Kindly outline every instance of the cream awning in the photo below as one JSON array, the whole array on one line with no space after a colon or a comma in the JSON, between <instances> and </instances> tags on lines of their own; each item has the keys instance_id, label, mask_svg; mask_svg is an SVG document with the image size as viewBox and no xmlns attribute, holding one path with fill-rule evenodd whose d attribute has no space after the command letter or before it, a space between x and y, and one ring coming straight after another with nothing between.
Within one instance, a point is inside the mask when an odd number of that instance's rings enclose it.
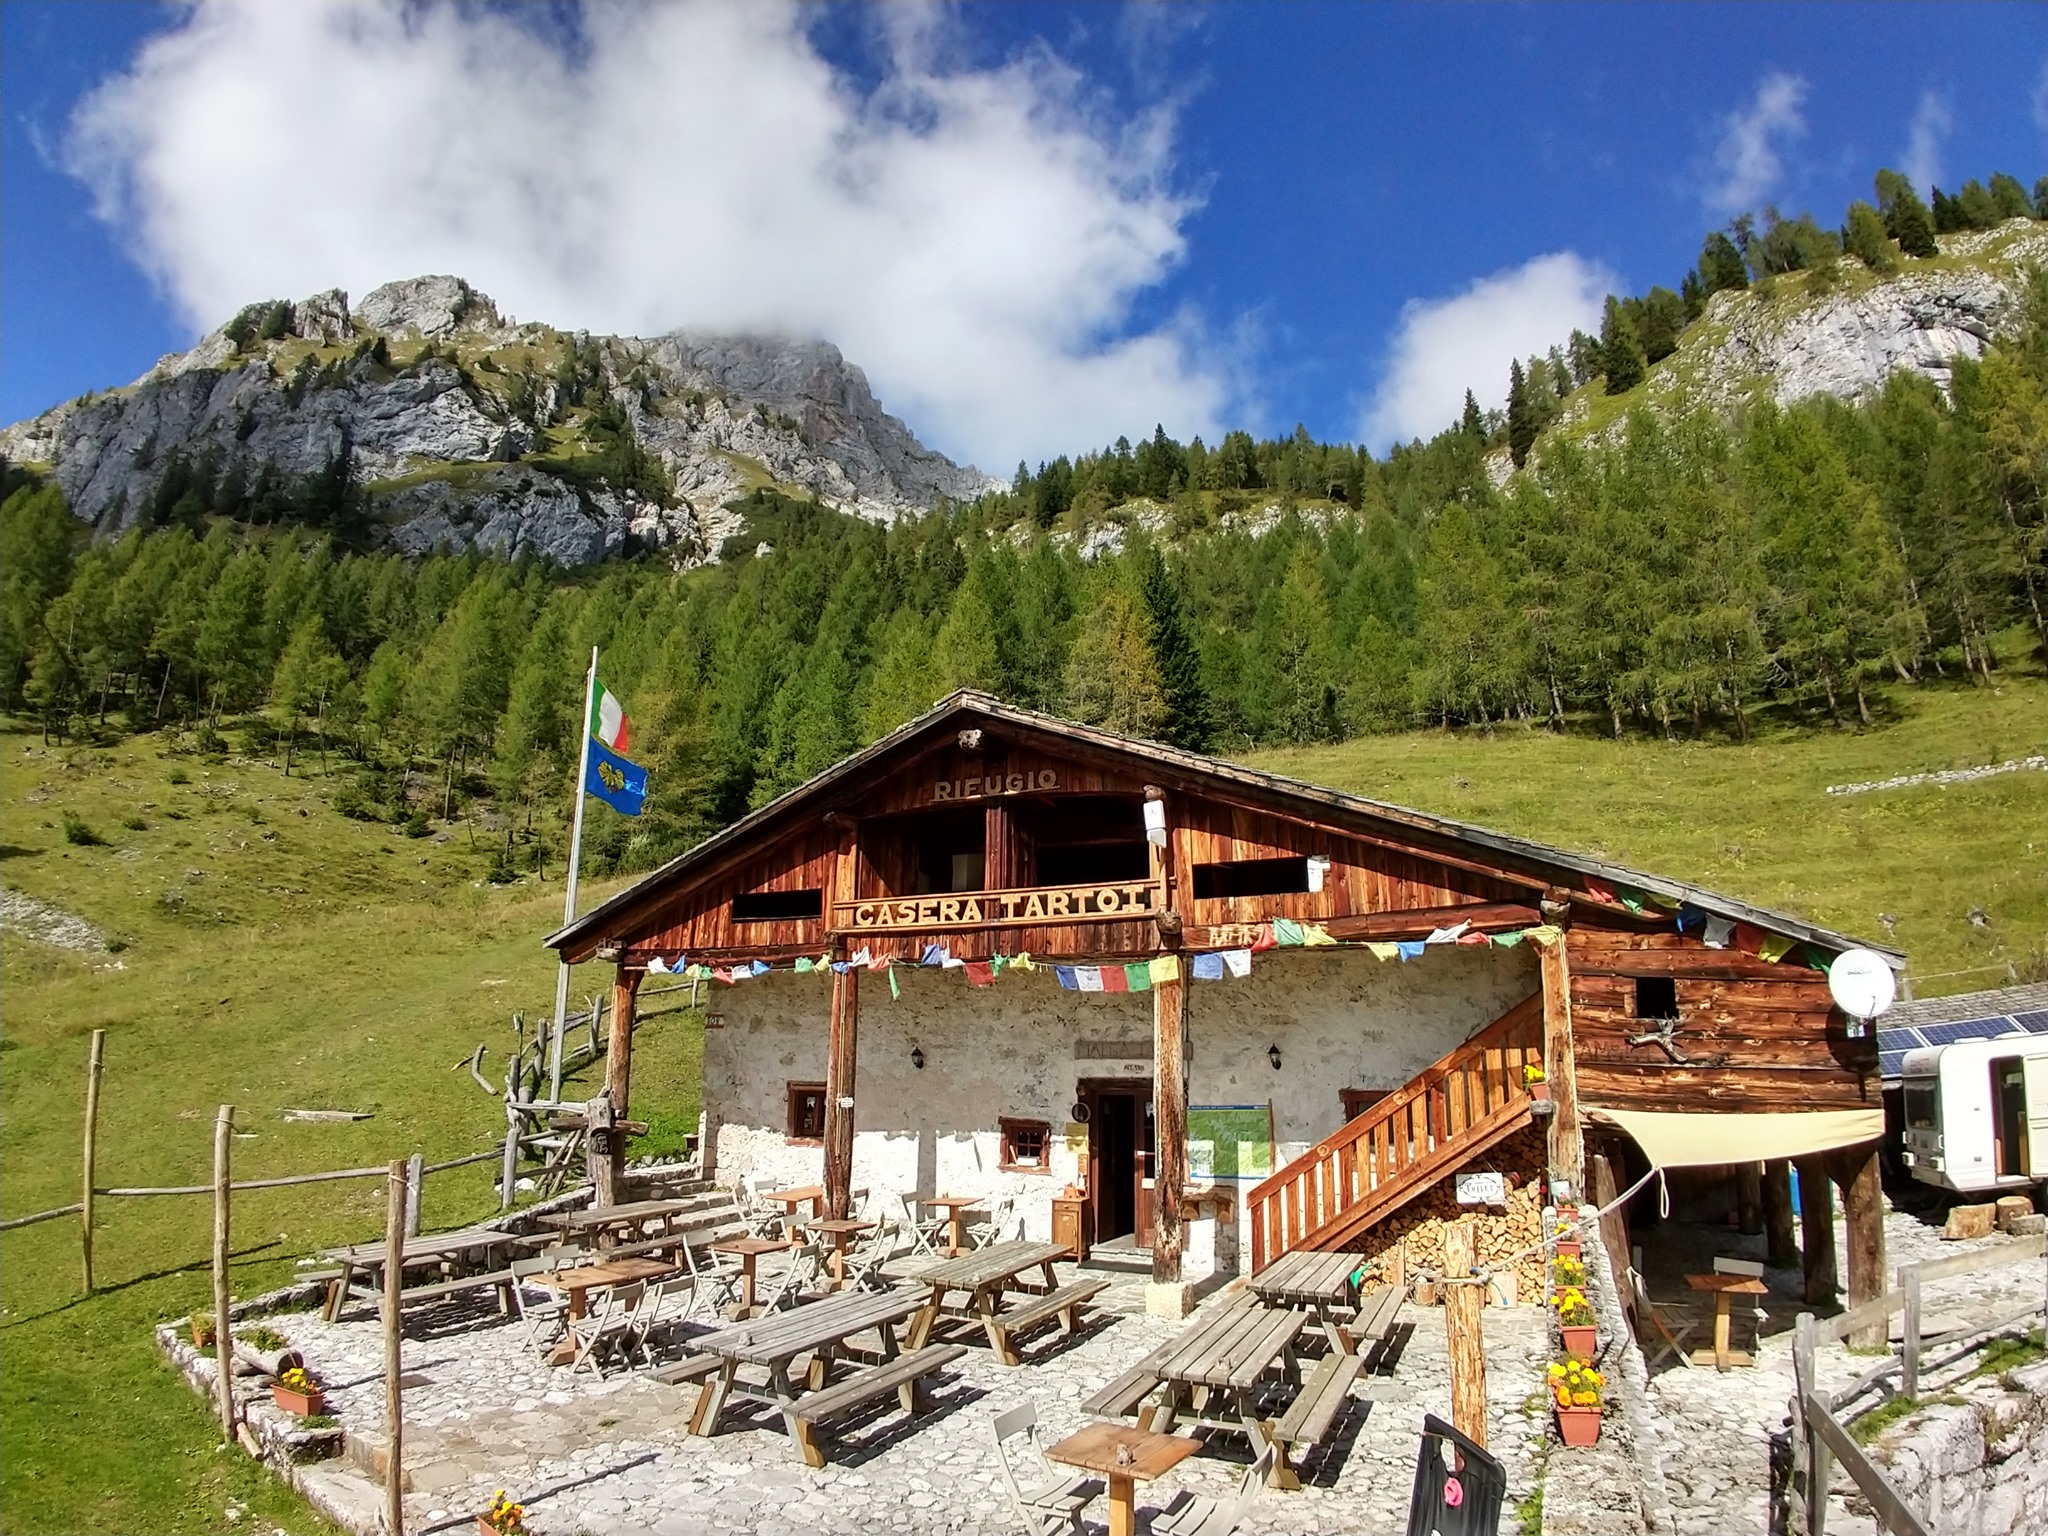
<instances>
[{"instance_id":1,"label":"cream awning","mask_svg":"<svg viewBox=\"0 0 2048 1536\"><path fill-rule=\"evenodd\" d=\"M1624 1110L1587 1106L1588 1118L1617 1126L1631 1135L1654 1165L1667 1168L1775 1160L1801 1156L1879 1139L1884 1135L1884 1113L1880 1106L1845 1110L1781 1113L1694 1113Z\"/></svg>"}]
</instances>

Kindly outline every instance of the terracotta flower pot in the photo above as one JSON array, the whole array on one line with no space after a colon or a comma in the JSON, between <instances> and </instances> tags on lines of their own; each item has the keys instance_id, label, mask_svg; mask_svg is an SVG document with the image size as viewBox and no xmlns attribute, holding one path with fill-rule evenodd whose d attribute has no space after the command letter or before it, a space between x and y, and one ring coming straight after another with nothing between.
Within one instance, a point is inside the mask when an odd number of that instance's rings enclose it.
<instances>
[{"instance_id":1,"label":"terracotta flower pot","mask_svg":"<svg viewBox=\"0 0 2048 1536\"><path fill-rule=\"evenodd\" d=\"M1540 1081L1528 1085L1528 1090L1532 1099L1538 1102L1547 1102L1550 1098L1550 1084L1546 1081Z\"/></svg>"},{"instance_id":2,"label":"terracotta flower pot","mask_svg":"<svg viewBox=\"0 0 2048 1536\"><path fill-rule=\"evenodd\" d=\"M1565 1446L1590 1447L1598 1441L1602 1412L1601 1406L1590 1407L1559 1407L1555 1409L1561 1437Z\"/></svg>"},{"instance_id":3,"label":"terracotta flower pot","mask_svg":"<svg viewBox=\"0 0 2048 1536\"><path fill-rule=\"evenodd\" d=\"M1572 1358L1591 1362L1596 1352L1596 1325L1560 1325L1564 1349Z\"/></svg>"},{"instance_id":4,"label":"terracotta flower pot","mask_svg":"<svg viewBox=\"0 0 2048 1536\"><path fill-rule=\"evenodd\" d=\"M319 1390L302 1391L279 1384L272 1384L273 1398L277 1406L286 1411L304 1417L324 1412L324 1394Z\"/></svg>"},{"instance_id":5,"label":"terracotta flower pot","mask_svg":"<svg viewBox=\"0 0 2048 1536\"><path fill-rule=\"evenodd\" d=\"M1559 1238L1556 1242L1556 1250L1557 1256L1578 1259L1582 1257L1582 1245L1580 1240L1576 1238Z\"/></svg>"}]
</instances>

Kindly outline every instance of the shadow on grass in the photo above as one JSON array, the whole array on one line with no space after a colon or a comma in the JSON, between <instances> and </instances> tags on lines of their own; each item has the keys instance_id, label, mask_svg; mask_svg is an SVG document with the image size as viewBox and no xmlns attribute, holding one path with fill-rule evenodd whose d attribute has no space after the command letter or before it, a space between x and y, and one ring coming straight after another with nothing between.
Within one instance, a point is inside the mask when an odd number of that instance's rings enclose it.
<instances>
[{"instance_id":1,"label":"shadow on grass","mask_svg":"<svg viewBox=\"0 0 2048 1536\"><path fill-rule=\"evenodd\" d=\"M134 1276L119 1282L96 1285L92 1293L74 1296L63 1302L42 1311L25 1315L0 1325L0 1331L13 1330L66 1312L80 1305L139 1286L210 1268L210 1258L198 1258L167 1268ZM275 1239L230 1253L230 1262L260 1256L279 1247L280 1243Z\"/></svg>"}]
</instances>

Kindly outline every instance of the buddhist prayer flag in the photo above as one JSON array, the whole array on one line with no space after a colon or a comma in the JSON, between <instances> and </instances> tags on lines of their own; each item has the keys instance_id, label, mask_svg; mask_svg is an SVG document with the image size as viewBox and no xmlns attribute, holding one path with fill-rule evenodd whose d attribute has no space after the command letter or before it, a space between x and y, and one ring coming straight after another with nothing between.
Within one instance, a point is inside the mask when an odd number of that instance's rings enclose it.
<instances>
[{"instance_id":1,"label":"buddhist prayer flag","mask_svg":"<svg viewBox=\"0 0 2048 1536\"><path fill-rule=\"evenodd\" d=\"M1149 979L1154 985L1181 980L1181 969L1178 957L1173 955L1162 955L1149 962Z\"/></svg>"},{"instance_id":2,"label":"buddhist prayer flag","mask_svg":"<svg viewBox=\"0 0 2048 1536\"><path fill-rule=\"evenodd\" d=\"M1585 882L1587 893L1592 899L1611 904L1616 901L1614 890L1607 882L1588 875Z\"/></svg>"},{"instance_id":3,"label":"buddhist prayer flag","mask_svg":"<svg viewBox=\"0 0 2048 1536\"><path fill-rule=\"evenodd\" d=\"M1455 942L1461 945L1484 945L1489 943L1488 936L1481 932L1468 930L1457 938Z\"/></svg>"},{"instance_id":4,"label":"buddhist prayer flag","mask_svg":"<svg viewBox=\"0 0 2048 1536\"><path fill-rule=\"evenodd\" d=\"M1151 990L1152 985L1151 962L1133 962L1123 965L1122 970L1126 990L1134 992Z\"/></svg>"},{"instance_id":5,"label":"buddhist prayer flag","mask_svg":"<svg viewBox=\"0 0 2048 1536\"><path fill-rule=\"evenodd\" d=\"M1337 942L1321 924L1309 923L1303 926L1303 943L1311 947L1334 946Z\"/></svg>"},{"instance_id":6,"label":"buddhist prayer flag","mask_svg":"<svg viewBox=\"0 0 2048 1536\"><path fill-rule=\"evenodd\" d=\"M928 944L921 958L921 964L927 966L942 966L947 958L947 954L943 947L936 943Z\"/></svg>"},{"instance_id":7,"label":"buddhist prayer flag","mask_svg":"<svg viewBox=\"0 0 2048 1536\"><path fill-rule=\"evenodd\" d=\"M1776 935L1768 935L1761 941L1758 951L1759 957L1771 963L1781 962L1794 946L1796 941Z\"/></svg>"},{"instance_id":8,"label":"buddhist prayer flag","mask_svg":"<svg viewBox=\"0 0 2048 1536\"><path fill-rule=\"evenodd\" d=\"M1228 950L1221 953L1226 968L1232 977L1242 978L1250 974L1252 966L1252 948Z\"/></svg>"},{"instance_id":9,"label":"buddhist prayer flag","mask_svg":"<svg viewBox=\"0 0 2048 1536\"><path fill-rule=\"evenodd\" d=\"M1729 919L1707 916L1704 923L1703 942L1708 947L1723 949L1729 948L1733 934L1734 924Z\"/></svg>"},{"instance_id":10,"label":"buddhist prayer flag","mask_svg":"<svg viewBox=\"0 0 2048 1536\"><path fill-rule=\"evenodd\" d=\"M992 960L979 962L966 962L964 968L969 982L978 987L985 987L993 984L996 974Z\"/></svg>"},{"instance_id":11,"label":"buddhist prayer flag","mask_svg":"<svg viewBox=\"0 0 2048 1536\"><path fill-rule=\"evenodd\" d=\"M1395 960L1401 957L1398 944L1390 942L1371 942L1366 945L1369 952L1382 962Z\"/></svg>"},{"instance_id":12,"label":"buddhist prayer flag","mask_svg":"<svg viewBox=\"0 0 2048 1536\"><path fill-rule=\"evenodd\" d=\"M1403 941L1396 944L1397 953L1403 961L1419 958L1423 955L1426 945L1426 941Z\"/></svg>"},{"instance_id":13,"label":"buddhist prayer flag","mask_svg":"<svg viewBox=\"0 0 2048 1536\"><path fill-rule=\"evenodd\" d=\"M1074 967L1068 966L1058 966L1054 967L1056 981L1063 989L1072 990L1078 990L1078 978Z\"/></svg>"},{"instance_id":14,"label":"buddhist prayer flag","mask_svg":"<svg viewBox=\"0 0 2048 1536\"><path fill-rule=\"evenodd\" d=\"M900 999L900 985L894 965L890 963L885 965L891 993L893 999Z\"/></svg>"},{"instance_id":15,"label":"buddhist prayer flag","mask_svg":"<svg viewBox=\"0 0 2048 1536\"><path fill-rule=\"evenodd\" d=\"M631 749L631 724L619 701L592 673L589 709L590 732L595 739L613 752L624 753Z\"/></svg>"},{"instance_id":16,"label":"buddhist prayer flag","mask_svg":"<svg viewBox=\"0 0 2048 1536\"><path fill-rule=\"evenodd\" d=\"M594 740L590 746L584 787L586 792L604 801L623 814L633 816L641 814L647 792L648 771Z\"/></svg>"},{"instance_id":17,"label":"buddhist prayer flag","mask_svg":"<svg viewBox=\"0 0 2048 1536\"><path fill-rule=\"evenodd\" d=\"M1277 946L1288 947L1300 946L1305 942L1302 924L1297 921L1281 918L1272 919L1271 928L1274 942Z\"/></svg>"},{"instance_id":18,"label":"buddhist prayer flag","mask_svg":"<svg viewBox=\"0 0 2048 1536\"><path fill-rule=\"evenodd\" d=\"M1501 947L1517 947L1527 938L1527 932L1522 930L1492 935L1490 942Z\"/></svg>"},{"instance_id":19,"label":"buddhist prayer flag","mask_svg":"<svg viewBox=\"0 0 2048 1536\"><path fill-rule=\"evenodd\" d=\"M1468 921L1436 928L1425 938L1424 943L1433 944L1456 943L1470 925Z\"/></svg>"},{"instance_id":20,"label":"buddhist prayer flag","mask_svg":"<svg viewBox=\"0 0 2048 1536\"><path fill-rule=\"evenodd\" d=\"M1100 990L1107 992L1125 992L1130 991L1126 969L1123 965L1109 965L1094 968L1100 977Z\"/></svg>"},{"instance_id":21,"label":"buddhist prayer flag","mask_svg":"<svg viewBox=\"0 0 2048 1536\"><path fill-rule=\"evenodd\" d=\"M1077 989L1084 992L1100 992L1105 990L1105 981L1102 967L1097 966L1077 966L1073 968Z\"/></svg>"},{"instance_id":22,"label":"buddhist prayer flag","mask_svg":"<svg viewBox=\"0 0 2048 1536\"><path fill-rule=\"evenodd\" d=\"M1255 953L1276 947L1277 942L1274 924L1267 922L1260 925L1258 934L1249 949Z\"/></svg>"},{"instance_id":23,"label":"buddhist prayer flag","mask_svg":"<svg viewBox=\"0 0 2048 1536\"><path fill-rule=\"evenodd\" d=\"M1195 955L1192 960L1192 974L1195 979L1208 980L1222 980L1224 975L1224 959L1221 951Z\"/></svg>"}]
</instances>

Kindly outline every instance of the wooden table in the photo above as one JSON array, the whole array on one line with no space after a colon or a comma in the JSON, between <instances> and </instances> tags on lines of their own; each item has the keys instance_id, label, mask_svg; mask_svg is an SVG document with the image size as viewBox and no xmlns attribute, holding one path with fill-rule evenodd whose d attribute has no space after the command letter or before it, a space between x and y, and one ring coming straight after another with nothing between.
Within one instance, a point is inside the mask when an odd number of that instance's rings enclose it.
<instances>
[{"instance_id":1,"label":"wooden table","mask_svg":"<svg viewBox=\"0 0 2048 1536\"><path fill-rule=\"evenodd\" d=\"M650 1199L607 1207L595 1207L545 1214L538 1220L567 1234L593 1234L600 1247L622 1235L646 1235L649 1228L657 1226L663 1234L671 1229L674 1217L700 1207L701 1200L690 1198Z\"/></svg>"},{"instance_id":2,"label":"wooden table","mask_svg":"<svg viewBox=\"0 0 2048 1536\"><path fill-rule=\"evenodd\" d=\"M845 1255L848 1244L855 1235L874 1230L879 1223L847 1218L826 1218L807 1221L799 1224L806 1231L824 1235L831 1242L828 1263L834 1289L843 1288L845 1281Z\"/></svg>"},{"instance_id":3,"label":"wooden table","mask_svg":"<svg viewBox=\"0 0 2048 1536\"><path fill-rule=\"evenodd\" d=\"M767 1253L784 1251L799 1245L788 1239L776 1239L740 1236L716 1241L710 1245L713 1252L739 1256L742 1262L742 1280L737 1316L743 1319L751 1316L756 1308L756 1268L759 1257Z\"/></svg>"},{"instance_id":4,"label":"wooden table","mask_svg":"<svg viewBox=\"0 0 2048 1536\"><path fill-rule=\"evenodd\" d=\"M1754 1357L1749 1352L1730 1349L1731 1306L1734 1295L1768 1295L1768 1287L1762 1279L1730 1274L1686 1274L1686 1282L1694 1291L1712 1293L1715 1301L1712 1347L1695 1350L1692 1357L1696 1363L1704 1364L1711 1360L1718 1371L1726 1372L1733 1365L1754 1366Z\"/></svg>"},{"instance_id":5,"label":"wooden table","mask_svg":"<svg viewBox=\"0 0 2048 1536\"><path fill-rule=\"evenodd\" d=\"M967 1292L966 1304L954 1315L980 1321L998 1355L1007 1365L1019 1363L1001 1319L1005 1293L1012 1289L1042 1294L1059 1288L1053 1264L1068 1252L1063 1244L1012 1239L948 1260L912 1278L929 1289L928 1305L912 1337L912 1348L922 1347L938 1322L948 1295L955 1291ZM1021 1276L1033 1269L1040 1270L1043 1292L1018 1283Z\"/></svg>"},{"instance_id":6,"label":"wooden table","mask_svg":"<svg viewBox=\"0 0 2048 1536\"><path fill-rule=\"evenodd\" d=\"M1109 1511L1108 1530L1111 1536L1132 1536L1135 1530L1134 1485L1140 1481L1149 1482L1164 1474L1199 1449L1199 1442L1191 1438L1158 1433L1110 1422L1096 1422L1046 1448L1048 1459L1102 1476L1106 1480Z\"/></svg>"},{"instance_id":7,"label":"wooden table","mask_svg":"<svg viewBox=\"0 0 2048 1536\"><path fill-rule=\"evenodd\" d=\"M491 1269L497 1252L523 1245L520 1235L492 1228L472 1227L442 1233L414 1236L405 1241L401 1262L405 1270L472 1262ZM321 1251L323 1257L338 1264L341 1272L330 1284L324 1317L333 1322L352 1293L353 1282L360 1276L369 1288L368 1300L380 1291L387 1250L383 1242L341 1246Z\"/></svg>"},{"instance_id":8,"label":"wooden table","mask_svg":"<svg viewBox=\"0 0 2048 1536\"><path fill-rule=\"evenodd\" d=\"M1315 1316L1332 1348L1346 1354L1355 1354L1358 1348L1353 1334L1338 1322L1338 1316L1355 1317L1360 1310L1353 1275L1365 1261L1357 1254L1296 1250L1285 1254L1247 1281L1247 1288L1264 1305L1275 1308L1308 1308Z\"/></svg>"},{"instance_id":9,"label":"wooden table","mask_svg":"<svg viewBox=\"0 0 2048 1536\"><path fill-rule=\"evenodd\" d=\"M761 1194L760 1199L783 1206L785 1232L793 1223L799 1206L808 1203L812 1206L811 1214L813 1218L818 1218L825 1191L822 1186L802 1186Z\"/></svg>"},{"instance_id":10,"label":"wooden table","mask_svg":"<svg viewBox=\"0 0 2048 1536\"><path fill-rule=\"evenodd\" d=\"M959 1256L965 1246L964 1225L963 1217L966 1210L983 1205L988 1197L982 1196L934 1196L920 1202L925 1205L946 1209L948 1213L948 1228L947 1255L949 1259Z\"/></svg>"},{"instance_id":11,"label":"wooden table","mask_svg":"<svg viewBox=\"0 0 2048 1536\"><path fill-rule=\"evenodd\" d=\"M672 1263L643 1256L629 1257L536 1273L528 1278L534 1283L563 1293L566 1298L568 1320L574 1322L587 1316L589 1293L615 1286L664 1279L681 1272L680 1267ZM560 1365L574 1361L577 1345L572 1335L566 1333L546 1358L549 1364Z\"/></svg>"},{"instance_id":12,"label":"wooden table","mask_svg":"<svg viewBox=\"0 0 2048 1536\"><path fill-rule=\"evenodd\" d=\"M802 1391L826 1387L833 1363L845 1353L848 1338L871 1329L879 1334L882 1359L894 1358L897 1352L896 1328L921 1310L925 1300L912 1288L878 1292L851 1292L825 1298L749 1323L736 1324L692 1340L689 1347L695 1354L720 1359L720 1370L705 1379L688 1427L693 1435L710 1436L727 1401L737 1399L767 1402L782 1411L792 1440L800 1437L787 1411ZM768 1376L765 1386L743 1386L737 1379L742 1366L761 1368ZM788 1369L797 1356L813 1356L803 1384L792 1383Z\"/></svg>"}]
</instances>

